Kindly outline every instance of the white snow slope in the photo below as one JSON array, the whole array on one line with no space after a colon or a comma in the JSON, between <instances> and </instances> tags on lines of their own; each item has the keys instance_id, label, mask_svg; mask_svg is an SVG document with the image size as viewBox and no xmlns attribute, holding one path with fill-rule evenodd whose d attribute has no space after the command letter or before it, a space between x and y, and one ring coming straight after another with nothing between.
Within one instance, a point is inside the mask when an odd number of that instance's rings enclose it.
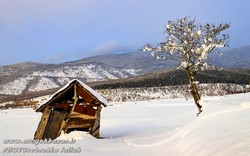
<instances>
[{"instance_id":1,"label":"white snow slope","mask_svg":"<svg viewBox=\"0 0 250 156\"><path fill-rule=\"evenodd\" d=\"M103 109L101 113L101 135L104 139L96 139L85 133L76 131L69 134L62 134L59 139L70 140L75 137L76 141L74 144L40 144L36 145L32 144L11 144L7 143L6 139L20 139L23 141L27 139L32 139L40 119L42 113L36 113L31 109L24 109L4 110L0 111L0 156L16 155L20 156L43 155L54 155L52 156L71 155L104 156L169 156L209 156L213 155L218 156L250 155L250 93L217 97L206 97L204 101L204 112L198 117L196 117L196 108L192 100L178 99L159 100L142 102L111 103L109 107ZM43 149L50 149L53 147L56 153L44 153ZM71 153L74 147L76 153Z\"/></svg>"}]
</instances>

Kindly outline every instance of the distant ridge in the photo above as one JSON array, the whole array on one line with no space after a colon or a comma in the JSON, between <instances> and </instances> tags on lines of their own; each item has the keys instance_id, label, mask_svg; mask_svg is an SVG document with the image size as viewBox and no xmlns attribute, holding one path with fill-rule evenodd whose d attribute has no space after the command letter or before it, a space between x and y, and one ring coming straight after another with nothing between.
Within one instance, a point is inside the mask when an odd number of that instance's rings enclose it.
<instances>
[{"instance_id":1,"label":"distant ridge","mask_svg":"<svg viewBox=\"0 0 250 156\"><path fill-rule=\"evenodd\" d=\"M223 52L221 56L219 58L214 55L212 55L212 59L211 57L212 63L216 66L226 68L250 68L250 45L241 47L237 48L234 48Z\"/></svg>"},{"instance_id":2,"label":"distant ridge","mask_svg":"<svg viewBox=\"0 0 250 156\"><path fill-rule=\"evenodd\" d=\"M0 66L0 95L16 95L30 92L39 91L61 87L71 80L76 78L85 82L100 81L104 81L132 77L160 71L168 69L174 69L178 64L175 62L168 60L157 60L151 56L150 52L135 51L135 52L116 54L112 54L96 56L80 59L75 61L58 64L46 64L27 62L12 65ZM224 51L222 57L215 54L210 55L209 59L212 64L217 67L227 69L231 68L240 69L245 69L250 68L250 46L240 47ZM175 81L176 77L171 80Z\"/></svg>"}]
</instances>

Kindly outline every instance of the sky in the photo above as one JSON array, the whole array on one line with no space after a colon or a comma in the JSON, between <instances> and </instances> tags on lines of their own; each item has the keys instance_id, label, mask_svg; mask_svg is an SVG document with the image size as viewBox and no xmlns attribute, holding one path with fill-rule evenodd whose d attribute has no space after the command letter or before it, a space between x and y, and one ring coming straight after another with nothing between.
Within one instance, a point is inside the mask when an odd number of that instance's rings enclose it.
<instances>
[{"instance_id":1,"label":"sky","mask_svg":"<svg viewBox=\"0 0 250 156\"><path fill-rule=\"evenodd\" d=\"M90 56L114 53L122 53L135 51L142 48L145 43L152 43L153 45L165 40L166 36L164 33L166 24L170 20L175 20L187 16L194 18L201 24L210 23L214 24L227 23L231 22L231 26L228 32L230 36L229 48L234 48L242 46L250 45L250 0L158 0L0 0L0 65L6 65L29 61L43 63L60 63L79 59Z\"/></svg>"}]
</instances>

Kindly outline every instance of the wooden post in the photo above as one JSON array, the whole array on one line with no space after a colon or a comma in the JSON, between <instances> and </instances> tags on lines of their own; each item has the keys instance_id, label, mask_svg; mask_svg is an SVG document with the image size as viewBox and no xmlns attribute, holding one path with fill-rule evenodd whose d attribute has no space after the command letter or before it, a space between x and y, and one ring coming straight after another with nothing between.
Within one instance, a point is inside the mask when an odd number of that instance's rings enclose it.
<instances>
[{"instance_id":1,"label":"wooden post","mask_svg":"<svg viewBox=\"0 0 250 156\"><path fill-rule=\"evenodd\" d=\"M100 137L99 128L100 130L100 113L102 108L101 105L99 106L98 107L96 111L96 116L95 114L96 117L94 125L92 126L90 130L90 134L95 137L98 138Z\"/></svg>"},{"instance_id":2,"label":"wooden post","mask_svg":"<svg viewBox=\"0 0 250 156\"><path fill-rule=\"evenodd\" d=\"M74 111L76 105L78 100L77 91L77 86L78 85L74 84L74 103L70 112L71 115L72 111Z\"/></svg>"},{"instance_id":3,"label":"wooden post","mask_svg":"<svg viewBox=\"0 0 250 156\"><path fill-rule=\"evenodd\" d=\"M66 122L67 121L63 120L58 134L59 137L63 129L64 131L66 128Z\"/></svg>"},{"instance_id":4,"label":"wooden post","mask_svg":"<svg viewBox=\"0 0 250 156\"><path fill-rule=\"evenodd\" d=\"M72 108L69 113L62 125L63 127L60 128L64 128L64 131L67 132L67 122L70 117L71 114L74 110L78 100L77 91L77 86L75 82L74 87L74 95L73 99L74 97L74 102Z\"/></svg>"},{"instance_id":5,"label":"wooden post","mask_svg":"<svg viewBox=\"0 0 250 156\"><path fill-rule=\"evenodd\" d=\"M34 137L35 140L39 140L42 139L47 123L50 115L51 110L47 108L49 107L47 106L44 111L38 126L36 131Z\"/></svg>"}]
</instances>

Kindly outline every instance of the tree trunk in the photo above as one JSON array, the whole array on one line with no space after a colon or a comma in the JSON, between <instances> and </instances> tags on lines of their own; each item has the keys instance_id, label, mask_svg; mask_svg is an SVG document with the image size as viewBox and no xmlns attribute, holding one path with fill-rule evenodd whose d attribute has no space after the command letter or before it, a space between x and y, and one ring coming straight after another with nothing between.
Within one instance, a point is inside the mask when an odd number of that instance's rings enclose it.
<instances>
[{"instance_id":1,"label":"tree trunk","mask_svg":"<svg viewBox=\"0 0 250 156\"><path fill-rule=\"evenodd\" d=\"M196 105L198 109L198 112L197 117L202 111L202 105L200 105L200 96L198 88L196 82L197 73L190 70L192 69L188 68L190 67L186 68L186 72L188 77L188 79L190 90L191 95L192 95Z\"/></svg>"}]
</instances>

